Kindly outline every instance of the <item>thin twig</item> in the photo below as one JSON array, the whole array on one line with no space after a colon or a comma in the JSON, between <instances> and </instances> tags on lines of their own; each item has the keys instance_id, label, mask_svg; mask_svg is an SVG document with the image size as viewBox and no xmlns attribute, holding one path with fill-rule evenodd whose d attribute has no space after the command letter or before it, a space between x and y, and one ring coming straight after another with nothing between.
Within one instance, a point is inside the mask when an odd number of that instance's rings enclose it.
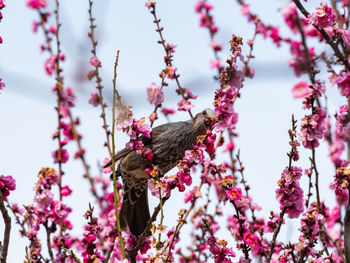
<instances>
[{"instance_id":1,"label":"thin twig","mask_svg":"<svg viewBox=\"0 0 350 263\"><path fill-rule=\"evenodd\" d=\"M2 216L4 220L5 226L3 242L3 245L0 244L0 262L2 263L6 263L10 238L11 226L11 219L4 204L3 195L3 194L0 190L0 210L2 214Z\"/></svg>"},{"instance_id":2,"label":"thin twig","mask_svg":"<svg viewBox=\"0 0 350 263\"><path fill-rule=\"evenodd\" d=\"M115 160L116 159L112 158L113 180L113 185L114 199L115 209L116 221L117 229L119 237L123 258L124 260L126 257L124 243L121 233L120 220L118 212L118 206L120 202L119 197L119 193L117 192L116 179ZM113 91L113 95L112 120L112 156L115 156L115 122L116 118L115 114L116 104L116 86L117 72L116 72L118 64L119 56L119 51L118 49L114 66Z\"/></svg>"}]
</instances>

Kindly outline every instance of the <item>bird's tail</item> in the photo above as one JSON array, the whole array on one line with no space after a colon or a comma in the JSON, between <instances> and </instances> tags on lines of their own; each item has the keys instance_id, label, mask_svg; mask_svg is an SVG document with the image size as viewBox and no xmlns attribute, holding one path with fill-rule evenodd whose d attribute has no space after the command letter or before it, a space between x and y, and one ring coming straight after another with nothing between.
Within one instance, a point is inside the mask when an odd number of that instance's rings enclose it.
<instances>
[{"instance_id":1,"label":"bird's tail","mask_svg":"<svg viewBox=\"0 0 350 263\"><path fill-rule=\"evenodd\" d=\"M148 222L150 218L150 214L148 206L148 202L147 187L133 203L127 196L127 193L124 194L124 196L120 212L120 221L122 229L127 229L128 226L130 231L133 235L137 236L141 235L145 230Z\"/></svg>"}]
</instances>

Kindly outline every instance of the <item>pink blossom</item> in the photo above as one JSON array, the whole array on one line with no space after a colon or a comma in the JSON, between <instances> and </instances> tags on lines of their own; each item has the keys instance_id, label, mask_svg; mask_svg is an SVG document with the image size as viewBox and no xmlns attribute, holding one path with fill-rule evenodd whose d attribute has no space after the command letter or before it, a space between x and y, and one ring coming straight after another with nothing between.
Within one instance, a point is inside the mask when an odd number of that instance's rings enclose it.
<instances>
[{"instance_id":1,"label":"pink blossom","mask_svg":"<svg viewBox=\"0 0 350 263\"><path fill-rule=\"evenodd\" d=\"M294 32L292 33L296 33L298 32L297 19L297 10L294 2L290 1L281 9L281 13L283 14L285 22L289 28Z\"/></svg>"},{"instance_id":2,"label":"pink blossom","mask_svg":"<svg viewBox=\"0 0 350 263\"><path fill-rule=\"evenodd\" d=\"M178 103L178 111L189 111L190 109L194 107L194 105L190 104L192 103L187 100L180 100Z\"/></svg>"},{"instance_id":3,"label":"pink blossom","mask_svg":"<svg viewBox=\"0 0 350 263\"><path fill-rule=\"evenodd\" d=\"M214 59L210 60L210 67L211 69L216 68L221 68L222 66L221 67L221 63L220 59Z\"/></svg>"},{"instance_id":4,"label":"pink blossom","mask_svg":"<svg viewBox=\"0 0 350 263\"><path fill-rule=\"evenodd\" d=\"M3 42L3 40L1 36L0 37L0 44L4 43Z\"/></svg>"},{"instance_id":5,"label":"pink blossom","mask_svg":"<svg viewBox=\"0 0 350 263\"><path fill-rule=\"evenodd\" d=\"M241 199L242 195L242 192L240 188L233 187L233 188L226 190L225 189L226 197L230 200L235 201Z\"/></svg>"},{"instance_id":6,"label":"pink blossom","mask_svg":"<svg viewBox=\"0 0 350 263\"><path fill-rule=\"evenodd\" d=\"M191 90L189 88L185 88L186 91L185 92L187 96L187 99L196 99L197 97L197 96L193 94Z\"/></svg>"},{"instance_id":7,"label":"pink blossom","mask_svg":"<svg viewBox=\"0 0 350 263\"><path fill-rule=\"evenodd\" d=\"M125 107L127 106L122 106L118 108L118 112L116 122L116 127L118 130L125 129L132 125L133 121L133 117L132 119L133 114L131 110L130 111L131 106Z\"/></svg>"},{"instance_id":8,"label":"pink blossom","mask_svg":"<svg viewBox=\"0 0 350 263\"><path fill-rule=\"evenodd\" d=\"M229 152L233 151L233 150L235 147L234 143L231 139L230 141L226 143L225 148L223 152Z\"/></svg>"},{"instance_id":9,"label":"pink blossom","mask_svg":"<svg viewBox=\"0 0 350 263\"><path fill-rule=\"evenodd\" d=\"M48 214L51 221L55 223L55 224L59 224L60 222L64 222L64 221L72 210L60 201L58 200L54 200L51 205L51 209Z\"/></svg>"},{"instance_id":10,"label":"pink blossom","mask_svg":"<svg viewBox=\"0 0 350 263\"><path fill-rule=\"evenodd\" d=\"M61 157L59 161L59 150L57 150L53 152L52 151L52 156L54 159L54 163L58 163L61 160L62 163L66 163L68 161L69 157L68 151L65 149L61 149Z\"/></svg>"},{"instance_id":11,"label":"pink blossom","mask_svg":"<svg viewBox=\"0 0 350 263\"><path fill-rule=\"evenodd\" d=\"M336 18L336 16L332 9L332 8L327 6L327 3L323 2L321 3L321 7L316 8L316 12L309 15L308 19L310 23L314 25L314 26L318 26L321 29L331 26Z\"/></svg>"},{"instance_id":12,"label":"pink blossom","mask_svg":"<svg viewBox=\"0 0 350 263\"><path fill-rule=\"evenodd\" d=\"M150 138L150 127L146 122L145 116L144 118L143 116L140 120L134 120L133 122L133 126L136 133L142 134L146 136L148 138Z\"/></svg>"},{"instance_id":13,"label":"pink blossom","mask_svg":"<svg viewBox=\"0 0 350 263\"><path fill-rule=\"evenodd\" d=\"M45 212L46 212L51 204L54 200L54 196L52 192L50 190L44 189L41 193L37 193L34 200L38 208L39 208Z\"/></svg>"},{"instance_id":14,"label":"pink blossom","mask_svg":"<svg viewBox=\"0 0 350 263\"><path fill-rule=\"evenodd\" d=\"M204 159L204 149L207 147L204 145L194 145L192 150L188 150L185 152L185 156L186 156L189 162L202 163Z\"/></svg>"},{"instance_id":15,"label":"pink blossom","mask_svg":"<svg viewBox=\"0 0 350 263\"><path fill-rule=\"evenodd\" d=\"M27 0L27 5L32 8L35 9L45 8L47 5L47 4L46 0Z\"/></svg>"},{"instance_id":16,"label":"pink blossom","mask_svg":"<svg viewBox=\"0 0 350 263\"><path fill-rule=\"evenodd\" d=\"M52 34L55 34L57 30L56 27L52 26L51 27L50 25L49 30Z\"/></svg>"},{"instance_id":17,"label":"pink blossom","mask_svg":"<svg viewBox=\"0 0 350 263\"><path fill-rule=\"evenodd\" d=\"M344 42L348 49L350 49L350 31L346 29L345 23L343 26L343 30L341 30L341 36Z\"/></svg>"},{"instance_id":18,"label":"pink blossom","mask_svg":"<svg viewBox=\"0 0 350 263\"><path fill-rule=\"evenodd\" d=\"M289 218L297 218L304 210L304 206L303 191L299 183L300 178L302 174L302 169L297 167L291 167L291 170L286 169L284 170L278 183L279 188L276 191L276 198L284 209L285 207Z\"/></svg>"},{"instance_id":19,"label":"pink blossom","mask_svg":"<svg viewBox=\"0 0 350 263\"><path fill-rule=\"evenodd\" d=\"M153 83L148 87L147 88L147 99L149 103L155 106L161 105L164 100L164 95L162 91L161 87L156 87L156 85L157 84Z\"/></svg>"},{"instance_id":20,"label":"pink blossom","mask_svg":"<svg viewBox=\"0 0 350 263\"><path fill-rule=\"evenodd\" d=\"M72 191L68 185L66 185L61 188L61 192L62 196L69 196L72 192Z\"/></svg>"},{"instance_id":21,"label":"pink blossom","mask_svg":"<svg viewBox=\"0 0 350 263\"><path fill-rule=\"evenodd\" d=\"M96 56L94 56L90 59L90 63L92 66L99 67L101 64L99 60Z\"/></svg>"},{"instance_id":22,"label":"pink blossom","mask_svg":"<svg viewBox=\"0 0 350 263\"><path fill-rule=\"evenodd\" d=\"M151 191L152 195L158 198L159 198L159 189L161 189L161 197L163 198L167 198L170 196L171 192L171 186L174 182L175 179L174 178L170 178L166 176L164 178L154 179L148 181L148 186Z\"/></svg>"},{"instance_id":23,"label":"pink blossom","mask_svg":"<svg viewBox=\"0 0 350 263\"><path fill-rule=\"evenodd\" d=\"M36 21L34 21L32 27L32 29L33 33L37 33L38 29L38 22Z\"/></svg>"},{"instance_id":24,"label":"pink blossom","mask_svg":"<svg viewBox=\"0 0 350 263\"><path fill-rule=\"evenodd\" d=\"M145 6L149 9L152 7L154 7L156 2L151 0L148 0L145 4Z\"/></svg>"},{"instance_id":25,"label":"pink blossom","mask_svg":"<svg viewBox=\"0 0 350 263\"><path fill-rule=\"evenodd\" d=\"M49 58L45 61L44 66L46 71L48 75L52 75L53 72L55 68L56 64L56 55L55 57L52 53Z\"/></svg>"},{"instance_id":26,"label":"pink blossom","mask_svg":"<svg viewBox=\"0 0 350 263\"><path fill-rule=\"evenodd\" d=\"M200 0L198 0L195 5L195 10L197 13L201 13L203 9L206 11L208 11L214 8L213 7L213 6L204 1Z\"/></svg>"},{"instance_id":27,"label":"pink blossom","mask_svg":"<svg viewBox=\"0 0 350 263\"><path fill-rule=\"evenodd\" d=\"M213 236L212 236L208 238L207 243L209 247L209 251L213 254L214 260L215 263L226 263L231 262L230 257L234 257L236 256L232 248L227 248L227 241L223 240L218 240Z\"/></svg>"},{"instance_id":28,"label":"pink blossom","mask_svg":"<svg viewBox=\"0 0 350 263\"><path fill-rule=\"evenodd\" d=\"M168 115L176 113L175 112L175 110L170 108L163 107L162 110L163 114Z\"/></svg>"},{"instance_id":29,"label":"pink blossom","mask_svg":"<svg viewBox=\"0 0 350 263\"><path fill-rule=\"evenodd\" d=\"M173 79L175 78L175 74L176 68L175 66L166 66L165 70L164 71L165 77L170 78L168 79Z\"/></svg>"},{"instance_id":30,"label":"pink blossom","mask_svg":"<svg viewBox=\"0 0 350 263\"><path fill-rule=\"evenodd\" d=\"M249 14L250 10L250 5L246 3L242 6L241 11L241 12L243 16L247 16Z\"/></svg>"},{"instance_id":31,"label":"pink blossom","mask_svg":"<svg viewBox=\"0 0 350 263\"><path fill-rule=\"evenodd\" d=\"M311 91L307 82L305 81L301 81L294 85L292 92L294 98L303 98L307 96L311 93Z\"/></svg>"},{"instance_id":32,"label":"pink blossom","mask_svg":"<svg viewBox=\"0 0 350 263\"><path fill-rule=\"evenodd\" d=\"M310 115L306 115L301 121L301 124L300 129L301 127L300 139L306 149L307 148L318 147L319 145L319 141L317 141L323 137L324 130L324 126L323 124L327 116L327 112L321 108L315 108L315 113Z\"/></svg>"},{"instance_id":33,"label":"pink blossom","mask_svg":"<svg viewBox=\"0 0 350 263\"><path fill-rule=\"evenodd\" d=\"M218 42L216 42L213 40L210 44L210 46L213 50L217 51L221 51L223 46L223 44Z\"/></svg>"},{"instance_id":34,"label":"pink blossom","mask_svg":"<svg viewBox=\"0 0 350 263\"><path fill-rule=\"evenodd\" d=\"M13 178L12 176L8 176L0 175L0 191L1 191L3 195L3 199L6 200L10 193L10 191L11 191L15 190L16 186L16 182Z\"/></svg>"},{"instance_id":35,"label":"pink blossom","mask_svg":"<svg viewBox=\"0 0 350 263\"><path fill-rule=\"evenodd\" d=\"M100 98L98 94L96 93L92 93L91 92L90 97L88 101L88 103L94 106L95 107L97 107L100 103Z\"/></svg>"},{"instance_id":36,"label":"pink blossom","mask_svg":"<svg viewBox=\"0 0 350 263\"><path fill-rule=\"evenodd\" d=\"M244 235L243 240L244 238L244 243L248 245L248 246L252 246L256 244L257 244L258 240L258 236L252 233L248 232L247 231Z\"/></svg>"},{"instance_id":37,"label":"pink blossom","mask_svg":"<svg viewBox=\"0 0 350 263\"><path fill-rule=\"evenodd\" d=\"M0 90L3 90L5 88L5 84L2 79L1 77L0 80Z\"/></svg>"},{"instance_id":38,"label":"pink blossom","mask_svg":"<svg viewBox=\"0 0 350 263\"><path fill-rule=\"evenodd\" d=\"M289 59L289 64L294 70L296 76L300 76L301 74L306 72L307 70L306 64L308 63L307 60L304 50L303 50L301 42L297 41L292 41L290 47L290 51L293 56L293 57L290 61ZM311 60L314 58L315 54L314 49L310 47L309 52L310 58ZM314 61L311 61L312 64L313 65L314 65Z\"/></svg>"},{"instance_id":39,"label":"pink blossom","mask_svg":"<svg viewBox=\"0 0 350 263\"><path fill-rule=\"evenodd\" d=\"M50 190L53 185L57 185L58 183L58 177L57 173L54 168L43 167L40 171L38 175L38 181L36 187L37 188L41 188L48 189Z\"/></svg>"},{"instance_id":40,"label":"pink blossom","mask_svg":"<svg viewBox=\"0 0 350 263\"><path fill-rule=\"evenodd\" d=\"M278 47L280 47L281 44L280 43L282 39L279 34L279 29L276 27L272 27L271 26L269 35L270 37L277 46Z\"/></svg>"},{"instance_id":41,"label":"pink blossom","mask_svg":"<svg viewBox=\"0 0 350 263\"><path fill-rule=\"evenodd\" d=\"M340 91L341 95L350 98L350 72L344 72L340 74L336 80L336 82Z\"/></svg>"}]
</instances>

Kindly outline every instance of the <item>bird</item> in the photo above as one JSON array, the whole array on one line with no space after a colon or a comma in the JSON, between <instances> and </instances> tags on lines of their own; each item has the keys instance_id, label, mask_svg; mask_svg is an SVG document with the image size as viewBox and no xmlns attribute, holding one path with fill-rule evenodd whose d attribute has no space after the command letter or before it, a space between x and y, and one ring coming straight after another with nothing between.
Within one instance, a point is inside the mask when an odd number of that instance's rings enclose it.
<instances>
[{"instance_id":1,"label":"bird","mask_svg":"<svg viewBox=\"0 0 350 263\"><path fill-rule=\"evenodd\" d=\"M121 176L124 188L123 199L119 215L121 229L125 231L128 227L130 231L135 237L141 235L146 229L150 216L148 201L148 175L145 171L149 166L149 162L145 158L129 148L123 148L114 158L115 161L121 159L116 170L117 176ZM193 119L185 121L171 122L153 128L150 134L150 139L143 135L140 138L144 145L152 150L153 155L152 164L156 166L161 175L164 175L178 164L183 158L186 151L192 149L192 145L196 145L198 135L205 135L207 129L205 121L208 117L214 118L215 112L208 108L198 113ZM112 165L112 160L104 166L108 167Z\"/></svg>"}]
</instances>

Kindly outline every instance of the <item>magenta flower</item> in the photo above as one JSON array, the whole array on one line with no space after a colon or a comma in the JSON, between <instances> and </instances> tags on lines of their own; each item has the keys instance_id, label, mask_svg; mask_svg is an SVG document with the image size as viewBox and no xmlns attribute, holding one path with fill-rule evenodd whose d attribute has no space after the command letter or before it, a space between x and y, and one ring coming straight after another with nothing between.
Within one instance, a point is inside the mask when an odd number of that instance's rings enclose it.
<instances>
[{"instance_id":1,"label":"magenta flower","mask_svg":"<svg viewBox=\"0 0 350 263\"><path fill-rule=\"evenodd\" d=\"M297 10L294 2L290 1L281 9L281 13L283 14L285 22L289 28L294 32L292 33L296 33L298 32L297 19Z\"/></svg>"},{"instance_id":2,"label":"magenta flower","mask_svg":"<svg viewBox=\"0 0 350 263\"><path fill-rule=\"evenodd\" d=\"M327 6L327 3L323 2L322 4L321 2L321 7L316 8L316 12L309 15L308 19L309 21L312 25L317 26L321 29L332 25L336 18L336 16L332 8Z\"/></svg>"},{"instance_id":3,"label":"magenta flower","mask_svg":"<svg viewBox=\"0 0 350 263\"><path fill-rule=\"evenodd\" d=\"M90 97L88 101L88 103L94 106L95 107L97 107L100 103L100 98L98 94L96 93L92 93L91 92Z\"/></svg>"},{"instance_id":4,"label":"magenta flower","mask_svg":"<svg viewBox=\"0 0 350 263\"><path fill-rule=\"evenodd\" d=\"M209 247L209 251L213 254L214 262L217 263L226 263L233 262L229 259L236 256L232 248L227 248L227 241L223 240L218 240L213 236L212 236L208 238L207 243Z\"/></svg>"},{"instance_id":5,"label":"magenta flower","mask_svg":"<svg viewBox=\"0 0 350 263\"><path fill-rule=\"evenodd\" d=\"M210 46L213 50L217 51L221 51L223 46L223 44L218 42L216 42L213 40L210 44Z\"/></svg>"},{"instance_id":6,"label":"magenta flower","mask_svg":"<svg viewBox=\"0 0 350 263\"><path fill-rule=\"evenodd\" d=\"M68 207L60 201L58 200L54 200L51 205L51 209L48 213L48 215L50 219L53 223L58 224L62 222L65 223L65 221L72 209Z\"/></svg>"},{"instance_id":7,"label":"magenta flower","mask_svg":"<svg viewBox=\"0 0 350 263\"><path fill-rule=\"evenodd\" d=\"M307 96L311 93L311 91L307 82L306 81L302 81L295 84L295 85L292 90L292 94L294 98L303 98Z\"/></svg>"},{"instance_id":8,"label":"magenta flower","mask_svg":"<svg viewBox=\"0 0 350 263\"><path fill-rule=\"evenodd\" d=\"M246 232L244 235L243 239L245 244L249 245L247 246L252 246L257 244L258 240L258 236L249 232Z\"/></svg>"},{"instance_id":9,"label":"magenta flower","mask_svg":"<svg viewBox=\"0 0 350 263\"><path fill-rule=\"evenodd\" d=\"M307 70L306 66L307 60L304 50L303 50L301 42L297 41L292 41L290 47L290 51L293 56L291 60L289 60L289 64L294 70L296 76L299 76ZM314 49L310 47L309 51L310 59L313 59L315 55ZM314 65L314 63L312 60L312 65Z\"/></svg>"},{"instance_id":10,"label":"magenta flower","mask_svg":"<svg viewBox=\"0 0 350 263\"><path fill-rule=\"evenodd\" d=\"M148 0L145 4L145 6L149 9L152 7L154 7L156 2L151 0Z\"/></svg>"},{"instance_id":11,"label":"magenta flower","mask_svg":"<svg viewBox=\"0 0 350 263\"><path fill-rule=\"evenodd\" d=\"M124 130L131 126L133 122L133 117L132 119L133 114L131 110L130 111L131 106L125 107L127 106L120 106L122 107L118 108L118 112L116 122L116 128L119 130L123 129Z\"/></svg>"},{"instance_id":12,"label":"magenta flower","mask_svg":"<svg viewBox=\"0 0 350 263\"><path fill-rule=\"evenodd\" d=\"M164 71L165 77L169 78L170 79L174 79L175 75L176 67L174 66L166 66L166 67Z\"/></svg>"},{"instance_id":13,"label":"magenta flower","mask_svg":"<svg viewBox=\"0 0 350 263\"><path fill-rule=\"evenodd\" d=\"M35 9L45 8L47 5L47 4L46 0L27 0L27 5L32 8Z\"/></svg>"},{"instance_id":14,"label":"magenta flower","mask_svg":"<svg viewBox=\"0 0 350 263\"><path fill-rule=\"evenodd\" d=\"M37 189L42 187L42 188L51 190L51 186L59 184L58 183L58 176L56 172L53 168L52 168L45 167L41 169L38 175L38 181L36 185L36 187Z\"/></svg>"},{"instance_id":15,"label":"magenta flower","mask_svg":"<svg viewBox=\"0 0 350 263\"><path fill-rule=\"evenodd\" d=\"M348 30L347 29L345 24L344 23L343 28L341 31L341 36L345 44L348 49L350 48L350 31Z\"/></svg>"},{"instance_id":16,"label":"magenta flower","mask_svg":"<svg viewBox=\"0 0 350 263\"><path fill-rule=\"evenodd\" d=\"M5 84L2 79L1 77L0 80L0 90L3 90L5 88Z\"/></svg>"},{"instance_id":17,"label":"magenta flower","mask_svg":"<svg viewBox=\"0 0 350 263\"><path fill-rule=\"evenodd\" d=\"M319 139L323 138L324 128L324 123L325 119L327 116L327 112L321 108L315 108L315 113L310 115L306 115L301 121L301 126L300 139L306 149L307 148L318 147L319 145Z\"/></svg>"},{"instance_id":18,"label":"magenta flower","mask_svg":"<svg viewBox=\"0 0 350 263\"><path fill-rule=\"evenodd\" d=\"M284 170L278 183L279 188L276 191L276 198L284 209L285 207L289 218L297 218L304 210L304 206L303 191L299 183L302 173L302 169L298 167L291 167L291 170L286 169Z\"/></svg>"},{"instance_id":19,"label":"magenta flower","mask_svg":"<svg viewBox=\"0 0 350 263\"><path fill-rule=\"evenodd\" d=\"M156 85L157 84L153 83L148 87L147 88L147 99L149 103L155 106L161 105L164 100L164 95L162 91L161 87L156 87Z\"/></svg>"},{"instance_id":20,"label":"magenta flower","mask_svg":"<svg viewBox=\"0 0 350 263\"><path fill-rule=\"evenodd\" d=\"M90 64L93 66L98 67L102 64L101 63L99 60L96 56L93 56L90 60Z\"/></svg>"},{"instance_id":21,"label":"magenta flower","mask_svg":"<svg viewBox=\"0 0 350 263\"><path fill-rule=\"evenodd\" d=\"M170 108L163 107L162 110L163 114L168 115L174 114L175 112L175 110Z\"/></svg>"},{"instance_id":22,"label":"magenta flower","mask_svg":"<svg viewBox=\"0 0 350 263\"><path fill-rule=\"evenodd\" d=\"M242 190L239 188L233 187L233 188L226 190L225 191L226 196L229 200L234 201L241 199L242 195Z\"/></svg>"},{"instance_id":23,"label":"magenta flower","mask_svg":"<svg viewBox=\"0 0 350 263\"><path fill-rule=\"evenodd\" d=\"M36 204L36 206L44 212L48 212L47 211L49 207L52 203L54 200L54 196L52 192L49 190L45 189L40 193L37 192L34 200Z\"/></svg>"},{"instance_id":24,"label":"magenta flower","mask_svg":"<svg viewBox=\"0 0 350 263\"><path fill-rule=\"evenodd\" d=\"M8 176L0 175L0 191L1 191L3 195L3 199L6 200L10 193L10 191L11 191L15 190L16 186L16 182L13 178L12 176Z\"/></svg>"},{"instance_id":25,"label":"magenta flower","mask_svg":"<svg viewBox=\"0 0 350 263\"><path fill-rule=\"evenodd\" d=\"M244 16L247 16L249 14L250 10L250 5L246 3L242 6L241 10L241 14Z\"/></svg>"},{"instance_id":26,"label":"magenta flower","mask_svg":"<svg viewBox=\"0 0 350 263\"><path fill-rule=\"evenodd\" d=\"M341 95L350 98L350 72L344 72L340 74L336 80L336 82L340 91Z\"/></svg>"},{"instance_id":27,"label":"magenta flower","mask_svg":"<svg viewBox=\"0 0 350 263\"><path fill-rule=\"evenodd\" d=\"M187 100L180 100L178 103L178 111L188 111L195 106L190 102Z\"/></svg>"},{"instance_id":28,"label":"magenta flower","mask_svg":"<svg viewBox=\"0 0 350 263\"><path fill-rule=\"evenodd\" d=\"M62 196L69 196L72 192L72 191L68 185L66 185L61 188L61 192Z\"/></svg>"},{"instance_id":29,"label":"magenta flower","mask_svg":"<svg viewBox=\"0 0 350 263\"><path fill-rule=\"evenodd\" d=\"M210 67L211 69L218 68L218 69L222 68L220 59L213 59L209 61L210 63Z\"/></svg>"},{"instance_id":30,"label":"magenta flower","mask_svg":"<svg viewBox=\"0 0 350 263\"><path fill-rule=\"evenodd\" d=\"M56 55L55 57L52 53L49 58L45 61L44 65L46 72L48 75L52 75L53 72L55 68L56 64Z\"/></svg>"},{"instance_id":31,"label":"magenta flower","mask_svg":"<svg viewBox=\"0 0 350 263\"><path fill-rule=\"evenodd\" d=\"M61 149L61 157L59 161L59 150L57 150L53 152L52 151L52 156L54 159L54 163L58 163L60 160L62 163L66 163L68 161L69 157L68 151L65 149Z\"/></svg>"},{"instance_id":32,"label":"magenta flower","mask_svg":"<svg viewBox=\"0 0 350 263\"><path fill-rule=\"evenodd\" d=\"M206 146L202 144L203 145L194 145L192 150L188 150L185 152L185 156L186 156L189 162L202 163L204 160L204 151L206 147Z\"/></svg>"}]
</instances>

